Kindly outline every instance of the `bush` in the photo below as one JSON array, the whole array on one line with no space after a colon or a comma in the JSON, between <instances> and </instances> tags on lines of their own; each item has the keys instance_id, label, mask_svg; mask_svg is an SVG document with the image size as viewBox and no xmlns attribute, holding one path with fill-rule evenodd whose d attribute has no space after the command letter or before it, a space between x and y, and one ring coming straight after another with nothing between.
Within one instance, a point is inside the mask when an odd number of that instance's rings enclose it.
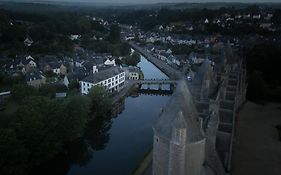
<instances>
[{"instance_id":1,"label":"bush","mask_svg":"<svg viewBox=\"0 0 281 175\"><path fill-rule=\"evenodd\" d=\"M11 93L13 98L17 101L20 101L26 97L31 96L37 95L38 94L37 90L33 87L26 84L19 83L21 84L17 84L13 85Z\"/></svg>"}]
</instances>

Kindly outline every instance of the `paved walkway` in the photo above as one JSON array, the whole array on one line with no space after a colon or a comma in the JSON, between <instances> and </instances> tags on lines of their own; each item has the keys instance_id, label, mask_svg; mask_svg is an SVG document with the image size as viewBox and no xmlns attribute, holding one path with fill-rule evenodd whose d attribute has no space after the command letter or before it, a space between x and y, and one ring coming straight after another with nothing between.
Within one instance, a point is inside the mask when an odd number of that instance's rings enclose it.
<instances>
[{"instance_id":1,"label":"paved walkway","mask_svg":"<svg viewBox=\"0 0 281 175\"><path fill-rule=\"evenodd\" d=\"M236 134L234 146L233 163L232 175L281 175L281 142L279 141L277 129L275 128L277 124L281 124L281 104L270 103L263 106L255 104L251 102L247 102L240 112L237 117L236 128Z\"/></svg>"}]
</instances>

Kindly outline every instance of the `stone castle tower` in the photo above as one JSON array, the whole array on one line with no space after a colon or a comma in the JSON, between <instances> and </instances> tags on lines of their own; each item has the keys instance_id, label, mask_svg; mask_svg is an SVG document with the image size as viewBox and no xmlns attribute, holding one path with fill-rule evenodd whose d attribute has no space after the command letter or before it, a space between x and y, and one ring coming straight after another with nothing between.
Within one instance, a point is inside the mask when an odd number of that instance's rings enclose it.
<instances>
[{"instance_id":1,"label":"stone castle tower","mask_svg":"<svg viewBox=\"0 0 281 175\"><path fill-rule=\"evenodd\" d=\"M162 113L161 116L153 128L154 132L154 138L153 167L153 175L182 175L187 174L200 175L202 171L202 167L205 159L205 148L206 140L200 127L200 123L198 119L198 115L196 111L196 108L193 102L191 94L185 81L181 81L178 85L176 90L173 95L168 105Z\"/></svg>"},{"instance_id":2,"label":"stone castle tower","mask_svg":"<svg viewBox=\"0 0 281 175\"><path fill-rule=\"evenodd\" d=\"M237 109L242 105L245 100L247 83L246 82L246 70L243 66L242 61L233 57L229 58L223 57L221 61L217 63L215 69L207 58L197 70L192 82L187 83L184 79L179 82L175 91L167 105L160 115L157 121L153 126L154 135L153 148L153 175L225 175L231 168L230 164L231 160L232 144L235 116Z\"/></svg>"}]
</instances>

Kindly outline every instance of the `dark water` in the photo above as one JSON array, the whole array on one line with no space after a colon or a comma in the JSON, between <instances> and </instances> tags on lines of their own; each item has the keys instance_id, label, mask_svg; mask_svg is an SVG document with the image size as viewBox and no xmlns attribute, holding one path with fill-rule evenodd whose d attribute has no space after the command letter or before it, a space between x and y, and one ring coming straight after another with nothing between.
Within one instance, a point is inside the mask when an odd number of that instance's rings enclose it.
<instances>
[{"instance_id":1,"label":"dark water","mask_svg":"<svg viewBox=\"0 0 281 175\"><path fill-rule=\"evenodd\" d=\"M168 77L155 66L144 58L145 57L141 56L141 60L139 64L137 66L141 67L142 70L144 75L144 79L168 79Z\"/></svg>"},{"instance_id":2,"label":"dark water","mask_svg":"<svg viewBox=\"0 0 281 175\"><path fill-rule=\"evenodd\" d=\"M95 174L100 175L126 175L131 173L142 159L144 155L152 146L152 138L153 134L151 126L157 117L162 106L164 106L169 98L169 96L162 96L140 95L137 98L129 97L125 100L125 110L115 118L112 120L111 129L108 131L109 135L109 140L104 149L97 151L93 151L92 159L85 165L81 166L77 165L72 166L68 174L71 175L91 175Z\"/></svg>"},{"instance_id":3,"label":"dark water","mask_svg":"<svg viewBox=\"0 0 281 175\"><path fill-rule=\"evenodd\" d=\"M67 169L69 175L128 175L132 173L144 156L152 147L152 138L153 134L152 129L152 124L158 116L161 109L167 102L170 97L168 96L152 95L136 94L134 96L127 97L121 106L122 112L113 119L109 119L97 121L93 121L88 127L85 136L84 150L79 153L75 153L74 155L79 154L76 158L78 158L74 164L73 161ZM145 79L165 79L169 78L152 64L142 57L138 66L140 66L144 74Z\"/></svg>"}]
</instances>

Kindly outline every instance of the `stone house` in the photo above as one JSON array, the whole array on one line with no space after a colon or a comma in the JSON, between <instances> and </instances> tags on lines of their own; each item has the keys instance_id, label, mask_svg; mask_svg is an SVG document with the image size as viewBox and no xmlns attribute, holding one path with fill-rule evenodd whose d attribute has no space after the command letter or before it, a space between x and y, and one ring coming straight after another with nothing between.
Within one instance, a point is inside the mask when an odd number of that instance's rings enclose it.
<instances>
[{"instance_id":1,"label":"stone house","mask_svg":"<svg viewBox=\"0 0 281 175\"><path fill-rule=\"evenodd\" d=\"M37 70L32 70L28 71L25 75L25 79L28 85L32 86L36 88L38 88L42 85L46 83L46 79L42 74L42 73Z\"/></svg>"}]
</instances>

